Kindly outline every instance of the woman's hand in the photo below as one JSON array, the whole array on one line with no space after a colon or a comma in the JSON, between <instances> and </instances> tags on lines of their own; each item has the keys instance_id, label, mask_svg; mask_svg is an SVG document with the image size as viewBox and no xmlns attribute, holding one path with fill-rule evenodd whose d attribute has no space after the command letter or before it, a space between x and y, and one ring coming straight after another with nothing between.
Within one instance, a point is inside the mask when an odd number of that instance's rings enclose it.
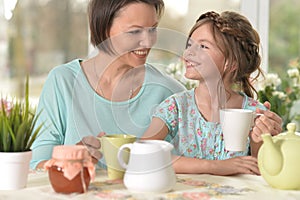
<instances>
[{"instance_id":1,"label":"woman's hand","mask_svg":"<svg viewBox=\"0 0 300 200\"><path fill-rule=\"evenodd\" d=\"M249 156L238 156L240 157L236 157L224 160L217 160L216 162L217 166L216 170L214 170L213 174L216 175L226 175L245 174L249 174L260 175L259 168L258 170L257 160L255 157Z\"/></svg>"},{"instance_id":2,"label":"woman's hand","mask_svg":"<svg viewBox=\"0 0 300 200\"><path fill-rule=\"evenodd\" d=\"M264 105L265 106L269 109L268 110L264 110L258 109L255 111L258 113L264 114L260 116L255 120L255 124L252 130L251 135L253 141L257 143L262 141L261 136L261 134L265 133L269 133L272 135L276 135L282 132L282 119L275 113L269 110L271 106L269 102L265 102Z\"/></svg>"},{"instance_id":3,"label":"woman's hand","mask_svg":"<svg viewBox=\"0 0 300 200\"><path fill-rule=\"evenodd\" d=\"M102 137L102 136L106 134L104 132L100 132L95 138L95 136L89 136L83 137L81 141L76 144L79 145L85 145L90 153L92 157L92 162L95 164L97 164L98 160L101 159L102 155L100 151L99 150L101 146L100 140L97 137Z\"/></svg>"}]
</instances>

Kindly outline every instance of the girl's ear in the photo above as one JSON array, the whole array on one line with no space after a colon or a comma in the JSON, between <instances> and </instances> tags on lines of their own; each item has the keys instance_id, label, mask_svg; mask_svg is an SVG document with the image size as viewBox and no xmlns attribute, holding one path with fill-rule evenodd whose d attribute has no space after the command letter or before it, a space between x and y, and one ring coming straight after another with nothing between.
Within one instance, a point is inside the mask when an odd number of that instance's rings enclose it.
<instances>
[{"instance_id":1,"label":"girl's ear","mask_svg":"<svg viewBox=\"0 0 300 200\"><path fill-rule=\"evenodd\" d=\"M237 68L237 64L238 63L234 62L230 64L228 63L230 62L226 61L224 67L224 71L230 72L234 72Z\"/></svg>"}]
</instances>

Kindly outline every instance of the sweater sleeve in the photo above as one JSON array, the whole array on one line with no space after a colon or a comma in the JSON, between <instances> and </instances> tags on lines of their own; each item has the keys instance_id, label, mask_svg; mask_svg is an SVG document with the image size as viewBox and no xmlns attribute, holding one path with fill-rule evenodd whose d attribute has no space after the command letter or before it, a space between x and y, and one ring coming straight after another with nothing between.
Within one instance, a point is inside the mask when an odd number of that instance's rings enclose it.
<instances>
[{"instance_id":1,"label":"sweater sleeve","mask_svg":"<svg viewBox=\"0 0 300 200\"><path fill-rule=\"evenodd\" d=\"M66 92L63 91L64 86L62 85L63 81L59 81L61 77L57 76L56 70L50 72L48 77L45 83L40 97L39 102L36 113L40 113L40 114L35 125L35 129L42 124L43 124L42 128L37 138L34 142L31 147L32 153L32 159L30 163L30 168L35 169L38 163L45 160L49 160L52 156L52 150L54 146L64 144L64 133L66 122L66 108L65 99Z\"/></svg>"}]
</instances>

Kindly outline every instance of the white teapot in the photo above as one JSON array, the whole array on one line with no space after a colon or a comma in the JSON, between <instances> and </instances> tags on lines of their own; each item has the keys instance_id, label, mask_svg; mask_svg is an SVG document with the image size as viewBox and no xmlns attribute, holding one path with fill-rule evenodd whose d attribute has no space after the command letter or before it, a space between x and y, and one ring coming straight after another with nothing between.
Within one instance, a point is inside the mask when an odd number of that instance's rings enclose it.
<instances>
[{"instance_id":1,"label":"white teapot","mask_svg":"<svg viewBox=\"0 0 300 200\"><path fill-rule=\"evenodd\" d=\"M125 144L121 146L118 152L118 159L120 164L125 170L124 180L124 184L128 190L135 192L156 192L158 193L170 191L174 186L176 182L176 178L174 170L172 165L171 152L173 145L165 141L161 140L141 140L129 144ZM123 159L123 153L126 149L130 149L130 154L128 164L125 163Z\"/></svg>"}]
</instances>

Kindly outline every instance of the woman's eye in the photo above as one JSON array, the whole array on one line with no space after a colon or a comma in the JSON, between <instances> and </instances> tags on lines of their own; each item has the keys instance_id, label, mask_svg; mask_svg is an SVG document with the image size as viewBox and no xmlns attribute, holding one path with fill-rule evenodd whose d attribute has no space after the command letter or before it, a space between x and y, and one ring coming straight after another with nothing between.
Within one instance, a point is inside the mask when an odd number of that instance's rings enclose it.
<instances>
[{"instance_id":1,"label":"woman's eye","mask_svg":"<svg viewBox=\"0 0 300 200\"><path fill-rule=\"evenodd\" d=\"M142 30L140 29L137 29L129 31L126 33L133 34L138 34L142 32Z\"/></svg>"},{"instance_id":2,"label":"woman's eye","mask_svg":"<svg viewBox=\"0 0 300 200\"><path fill-rule=\"evenodd\" d=\"M149 33L153 33L157 32L157 27L151 27L153 28L149 28Z\"/></svg>"}]
</instances>

